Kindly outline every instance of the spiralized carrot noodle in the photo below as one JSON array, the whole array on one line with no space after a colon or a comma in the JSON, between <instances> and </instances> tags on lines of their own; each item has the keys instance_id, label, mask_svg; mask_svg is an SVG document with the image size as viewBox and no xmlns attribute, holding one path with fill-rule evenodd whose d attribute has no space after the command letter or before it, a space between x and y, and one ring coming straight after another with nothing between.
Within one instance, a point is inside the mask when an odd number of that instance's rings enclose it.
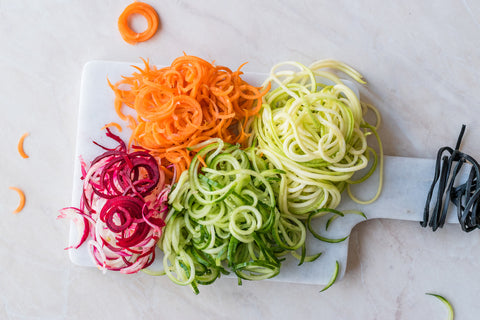
<instances>
[{"instance_id":1,"label":"spiralized carrot noodle","mask_svg":"<svg viewBox=\"0 0 480 320\"><path fill-rule=\"evenodd\" d=\"M23 210L25 203L25 196L22 190L16 187L11 186L11 187L8 188L15 191L19 194L20 200L20 201L17 207L13 212L14 214L18 213L22 210Z\"/></svg>"},{"instance_id":2,"label":"spiralized carrot noodle","mask_svg":"<svg viewBox=\"0 0 480 320\"><path fill-rule=\"evenodd\" d=\"M118 20L118 28L121 35L124 40L131 45L148 40L155 34L158 28L159 24L159 17L157 13L154 8L147 4L139 1L136 1L126 7L120 16ZM147 29L140 33L135 32L129 25L129 18L134 14L139 14L143 16L147 21Z\"/></svg>"},{"instance_id":3,"label":"spiralized carrot noodle","mask_svg":"<svg viewBox=\"0 0 480 320\"><path fill-rule=\"evenodd\" d=\"M19 154L24 158L29 158L29 157L24 151L23 145L25 138L29 135L28 131L27 133L24 133L19 140L17 147Z\"/></svg>"},{"instance_id":4,"label":"spiralized carrot noodle","mask_svg":"<svg viewBox=\"0 0 480 320\"><path fill-rule=\"evenodd\" d=\"M115 122L112 122L108 123L101 128L101 130L103 130L109 127L114 127L120 132L122 132L122 128L121 125Z\"/></svg>"},{"instance_id":5,"label":"spiralized carrot noodle","mask_svg":"<svg viewBox=\"0 0 480 320\"><path fill-rule=\"evenodd\" d=\"M241 78L243 64L235 72L224 66L217 66L195 56L184 55L174 60L170 66L159 68L150 65L148 61L143 60L145 68L135 67L136 71L130 76L126 76L114 85L108 82L116 95L115 110L120 118L128 122L133 131L129 145L137 145L149 150L152 154L160 159L162 164L173 164L177 177L188 168L195 151L188 148L213 138L219 138L228 143L246 146L249 135L247 132L252 119L262 108L262 98L270 88L270 83L263 88L250 85ZM136 110L136 121L129 120L122 111L123 105Z\"/></svg>"}]
</instances>

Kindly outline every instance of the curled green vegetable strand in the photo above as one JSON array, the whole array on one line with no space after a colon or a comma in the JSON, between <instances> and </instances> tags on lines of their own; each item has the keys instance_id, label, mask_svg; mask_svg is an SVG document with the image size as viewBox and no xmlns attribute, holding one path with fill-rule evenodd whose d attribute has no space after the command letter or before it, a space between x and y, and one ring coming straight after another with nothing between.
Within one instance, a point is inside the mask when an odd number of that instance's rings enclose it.
<instances>
[{"instance_id":1,"label":"curled green vegetable strand","mask_svg":"<svg viewBox=\"0 0 480 320\"><path fill-rule=\"evenodd\" d=\"M454 311L452 306L448 300L442 296L437 294L431 293L426 293L426 295L430 295L435 297L438 299L447 307L448 313L447 319L449 320L453 320L454 318Z\"/></svg>"}]
</instances>

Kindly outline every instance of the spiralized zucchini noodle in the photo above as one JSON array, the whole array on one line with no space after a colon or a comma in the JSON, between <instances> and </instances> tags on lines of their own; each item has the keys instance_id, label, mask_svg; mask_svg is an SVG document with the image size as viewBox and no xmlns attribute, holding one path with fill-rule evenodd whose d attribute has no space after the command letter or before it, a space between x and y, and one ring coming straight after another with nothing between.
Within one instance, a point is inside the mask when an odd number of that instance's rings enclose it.
<instances>
[{"instance_id":1,"label":"spiralized zucchini noodle","mask_svg":"<svg viewBox=\"0 0 480 320\"><path fill-rule=\"evenodd\" d=\"M256 155L254 148L242 150L237 146L228 144L219 139L212 139L196 147L203 147L193 158L189 170L182 173L175 187L169 195L170 211L168 215L163 237L159 246L164 252L163 262L165 272L170 279L178 284L191 286L197 294L199 284L210 284L223 273L235 273L238 279L259 280L274 277L280 272L281 261L283 256L303 246L306 238L306 229L302 221L292 215L282 214L277 210L274 186L284 172L274 168L268 168L268 163Z\"/></svg>"},{"instance_id":2,"label":"spiralized zucchini noodle","mask_svg":"<svg viewBox=\"0 0 480 320\"><path fill-rule=\"evenodd\" d=\"M361 101L346 81L339 78L334 71L340 71L359 83L365 84L361 74L344 63L332 60L321 60L307 67L297 62L285 62L275 65L265 83L272 82L272 88L263 98L261 114L252 121L251 128L254 134L250 138L250 145L257 146L256 150L257 154L272 163L274 167L285 172L280 179L276 196L279 209L283 213L304 219L313 211L323 208L335 208L339 205L342 192L352 184L364 181L371 176L378 165L381 172L378 191L374 197L368 200L357 199L349 189L348 192L355 201L364 204L372 203L379 195L382 187L383 153L380 140L376 131L380 122L379 112L372 106ZM380 160L376 151L367 144L367 136L372 134L378 139ZM366 122L365 116L369 109L377 118L374 126ZM353 175L361 170L363 174L362 178L353 180Z\"/></svg>"},{"instance_id":3,"label":"spiralized zucchini noodle","mask_svg":"<svg viewBox=\"0 0 480 320\"><path fill-rule=\"evenodd\" d=\"M158 245L164 252L163 262L164 272L173 282L182 285L190 285L197 294L199 284L210 284L223 274L234 272L239 279L258 280L275 277L280 271L282 261L288 253L300 260L300 264L318 259L322 252L307 256L305 241L308 229L318 239L329 242L339 242L345 239L328 239L314 233L310 223L311 219L334 211L340 202L342 192L352 184L363 182L372 175L377 166L383 171L382 146L377 131L381 117L374 107L360 101L357 93L335 74L324 69L332 68L345 73L359 83L365 83L359 73L343 63L325 59L308 67L296 62L285 62L275 66L265 84L270 83L274 89L263 96L261 113L249 122L247 127L252 134L246 149L226 143L220 139L211 139L188 149L196 152L189 169L181 174L169 196L169 210L163 237ZM366 204L372 202L379 196L382 185L382 171L377 192L370 200L358 200L350 190L346 190L355 201ZM378 142L380 158L375 150L367 144L367 137L373 133ZM375 125L368 124L364 118L369 109L376 117ZM360 178L353 175L360 171Z\"/></svg>"}]
</instances>

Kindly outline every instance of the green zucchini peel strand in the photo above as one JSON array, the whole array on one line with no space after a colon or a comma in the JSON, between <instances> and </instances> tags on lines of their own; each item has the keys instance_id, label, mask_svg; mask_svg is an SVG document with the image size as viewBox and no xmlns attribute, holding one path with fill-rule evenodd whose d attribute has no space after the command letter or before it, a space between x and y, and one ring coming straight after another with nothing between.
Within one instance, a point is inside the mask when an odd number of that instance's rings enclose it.
<instances>
[{"instance_id":1,"label":"green zucchini peel strand","mask_svg":"<svg viewBox=\"0 0 480 320\"><path fill-rule=\"evenodd\" d=\"M326 290L332 286L335 283L338 276L339 271L340 267L338 260L337 260L335 265L335 269L333 274L331 278L324 288L321 290L319 291L322 292Z\"/></svg>"},{"instance_id":2,"label":"green zucchini peel strand","mask_svg":"<svg viewBox=\"0 0 480 320\"><path fill-rule=\"evenodd\" d=\"M454 318L454 311L452 306L448 300L442 296L437 294L431 293L426 293L426 295L428 295L433 296L437 298L447 307L448 313L448 320L453 320Z\"/></svg>"}]
</instances>

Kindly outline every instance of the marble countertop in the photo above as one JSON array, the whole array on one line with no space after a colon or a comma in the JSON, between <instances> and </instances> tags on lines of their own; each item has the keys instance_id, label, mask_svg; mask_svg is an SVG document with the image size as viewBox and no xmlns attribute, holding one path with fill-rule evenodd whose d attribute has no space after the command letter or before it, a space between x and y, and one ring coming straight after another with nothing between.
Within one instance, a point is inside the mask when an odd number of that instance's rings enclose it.
<instances>
[{"instance_id":1,"label":"marble countertop","mask_svg":"<svg viewBox=\"0 0 480 320\"><path fill-rule=\"evenodd\" d=\"M407 1L272 1L149 1L159 13L162 28L150 41L133 46L124 43L117 30L117 18L130 1L0 0L0 60L1 154L0 179L0 319L166 319L169 315L176 319L272 319L446 319L446 309L438 300L424 294L429 291L445 296L454 306L456 319L478 319L477 299L480 294L480 232L463 233L458 225L449 225L436 232L421 228L417 221L373 220L359 224L351 233L348 264L345 277L324 293L319 286L266 281L245 283L239 287L234 279L221 279L211 286L201 287L201 294L195 297L190 288L175 285L166 277L152 277L142 273L128 276L112 272L104 274L95 268L79 267L71 263L65 250L69 232L68 223L56 220L58 209L70 205L82 65L91 60L137 61L145 56L155 63L165 65L184 52L228 66L237 66L248 60L245 71L266 72L277 62L295 60L307 64L323 58L342 60L359 70L369 83L363 95L382 112L383 122L380 132L388 155L434 158L438 148L446 144L453 145L463 122L468 127L461 149L480 160L480 108L478 71L480 67L480 2L472 0ZM13 185L22 188L28 198L24 210L15 216L12 212L19 198L8 187ZM28 159L21 159L16 150L19 137L27 130L31 135L24 141Z\"/></svg>"}]
</instances>

